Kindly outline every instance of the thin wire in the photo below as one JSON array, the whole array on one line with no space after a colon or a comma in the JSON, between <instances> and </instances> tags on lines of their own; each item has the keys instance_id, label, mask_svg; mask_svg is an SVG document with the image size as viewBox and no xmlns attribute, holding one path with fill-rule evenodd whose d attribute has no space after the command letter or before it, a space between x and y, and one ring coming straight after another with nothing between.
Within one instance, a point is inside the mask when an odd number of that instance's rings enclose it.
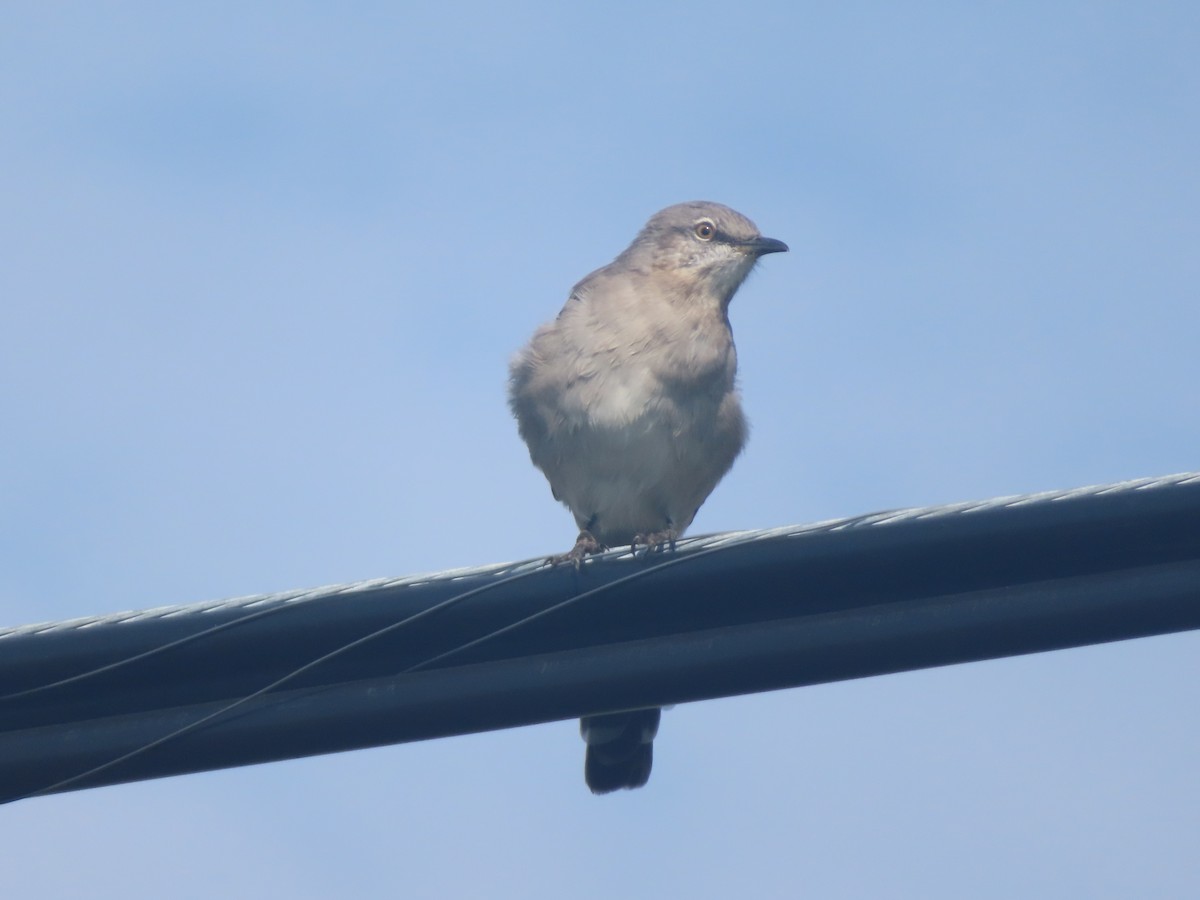
<instances>
[{"instance_id":1,"label":"thin wire","mask_svg":"<svg viewBox=\"0 0 1200 900\"><path fill-rule=\"evenodd\" d=\"M325 594L279 602L273 606L247 614L236 619L211 626L198 632L181 637L152 648L71 676L0 696L0 703L50 690L88 679L193 642L221 631L290 609L301 608L308 603L331 595ZM535 557L510 564L507 568L518 568L541 561L544 557Z\"/></svg>"},{"instance_id":2,"label":"thin wire","mask_svg":"<svg viewBox=\"0 0 1200 900\"><path fill-rule=\"evenodd\" d=\"M205 724L277 688L319 665L374 639L469 598L530 576L540 569L531 569L456 595L430 607L343 645L309 662L261 688L162 736L101 764L40 789L0 800L0 805L55 792L74 783L100 773L178 737L195 730Z\"/></svg>"},{"instance_id":3,"label":"thin wire","mask_svg":"<svg viewBox=\"0 0 1200 900\"><path fill-rule=\"evenodd\" d=\"M12 700L46 691L91 678L192 642L226 629L291 608L301 606L303 603L287 602L248 614L237 619L221 623L116 661L64 678L19 691L0 696L0 702Z\"/></svg>"},{"instance_id":4,"label":"thin wire","mask_svg":"<svg viewBox=\"0 0 1200 900\"><path fill-rule=\"evenodd\" d=\"M695 560L711 554L723 551L747 542L753 538L746 538L733 541L662 561L656 565L635 572L575 595L551 606L492 631L482 636L415 664L407 669L402 670L402 674L414 672L441 660L471 648L569 606L629 582L670 567Z\"/></svg>"},{"instance_id":5,"label":"thin wire","mask_svg":"<svg viewBox=\"0 0 1200 900\"><path fill-rule=\"evenodd\" d=\"M426 609L372 632L316 658L263 687L135 749L74 775L33 791L0 800L0 805L53 793L77 782L98 774L197 729L247 703L270 692L310 670L359 646L472 597L523 579L543 570L539 568L517 573L456 595ZM563 608L621 585L669 567L725 550L745 542L743 538L683 556L677 556L576 595L452 649L420 662L401 672L407 674L453 654L477 645ZM615 550L595 557L601 559L624 554L624 550Z\"/></svg>"}]
</instances>

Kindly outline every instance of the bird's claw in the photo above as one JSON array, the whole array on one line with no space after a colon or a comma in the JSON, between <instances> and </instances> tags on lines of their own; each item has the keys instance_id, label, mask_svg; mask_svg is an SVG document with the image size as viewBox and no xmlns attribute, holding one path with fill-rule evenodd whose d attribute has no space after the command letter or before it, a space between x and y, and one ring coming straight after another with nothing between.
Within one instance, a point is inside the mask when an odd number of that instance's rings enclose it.
<instances>
[{"instance_id":1,"label":"bird's claw","mask_svg":"<svg viewBox=\"0 0 1200 900\"><path fill-rule=\"evenodd\" d=\"M640 552L642 556L668 549L673 553L676 548L677 533L672 527L660 531L636 534L631 543L631 551L638 556L638 546L646 548Z\"/></svg>"},{"instance_id":2,"label":"bird's claw","mask_svg":"<svg viewBox=\"0 0 1200 900\"><path fill-rule=\"evenodd\" d=\"M547 561L549 565L556 566L569 562L573 564L576 570L580 570L583 560L588 556L604 552L607 548L602 544L587 530L582 530L579 535L572 549L566 553L549 557Z\"/></svg>"}]
</instances>

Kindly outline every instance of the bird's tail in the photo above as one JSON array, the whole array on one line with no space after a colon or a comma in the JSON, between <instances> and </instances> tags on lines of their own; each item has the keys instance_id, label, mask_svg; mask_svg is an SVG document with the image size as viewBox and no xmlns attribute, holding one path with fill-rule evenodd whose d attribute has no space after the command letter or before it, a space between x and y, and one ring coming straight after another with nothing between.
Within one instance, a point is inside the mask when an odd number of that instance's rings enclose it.
<instances>
[{"instance_id":1,"label":"bird's tail","mask_svg":"<svg viewBox=\"0 0 1200 900\"><path fill-rule=\"evenodd\" d=\"M580 722L581 734L587 745L585 764L585 781L594 794L604 794L618 790L639 788L647 783L652 767L653 740L657 732L661 715L661 709L651 708L583 718Z\"/></svg>"}]
</instances>

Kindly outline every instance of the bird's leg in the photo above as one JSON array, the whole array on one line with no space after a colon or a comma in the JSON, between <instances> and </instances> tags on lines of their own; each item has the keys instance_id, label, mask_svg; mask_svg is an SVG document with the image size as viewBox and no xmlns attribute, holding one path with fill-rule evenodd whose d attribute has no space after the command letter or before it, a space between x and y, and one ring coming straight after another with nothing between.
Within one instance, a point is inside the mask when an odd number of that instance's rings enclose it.
<instances>
[{"instance_id":1,"label":"bird's leg","mask_svg":"<svg viewBox=\"0 0 1200 900\"><path fill-rule=\"evenodd\" d=\"M599 542L587 529L582 529L573 548L567 553L550 557L548 561L550 565L555 566L568 562L572 563L578 571L581 566L583 559L590 555L601 553L607 549L604 545Z\"/></svg>"}]
</instances>

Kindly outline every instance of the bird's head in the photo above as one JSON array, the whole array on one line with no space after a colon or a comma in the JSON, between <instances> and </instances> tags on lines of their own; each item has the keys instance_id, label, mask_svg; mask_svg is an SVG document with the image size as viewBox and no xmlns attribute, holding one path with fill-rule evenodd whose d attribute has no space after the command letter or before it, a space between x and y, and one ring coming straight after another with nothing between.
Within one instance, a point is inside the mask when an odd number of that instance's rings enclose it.
<instances>
[{"instance_id":1,"label":"bird's head","mask_svg":"<svg viewBox=\"0 0 1200 900\"><path fill-rule=\"evenodd\" d=\"M714 202L697 201L678 204L662 210L653 216L619 259L656 277L669 276L690 296L705 296L717 301L723 310L760 257L766 254L788 251L787 245L781 241L762 236L753 222L733 209Z\"/></svg>"}]
</instances>

